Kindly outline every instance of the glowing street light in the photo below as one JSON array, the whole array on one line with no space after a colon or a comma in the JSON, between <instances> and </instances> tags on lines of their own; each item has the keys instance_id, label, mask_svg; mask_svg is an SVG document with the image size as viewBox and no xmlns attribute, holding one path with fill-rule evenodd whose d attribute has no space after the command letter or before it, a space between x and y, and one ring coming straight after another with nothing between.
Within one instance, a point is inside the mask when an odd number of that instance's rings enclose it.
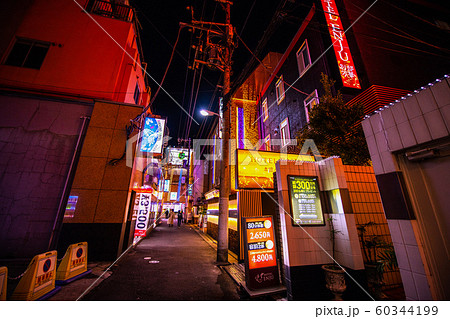
<instances>
[{"instance_id":1,"label":"glowing street light","mask_svg":"<svg viewBox=\"0 0 450 319\"><path fill-rule=\"evenodd\" d=\"M201 111L200 109L200 114L203 116L218 116L220 115L216 113L211 111L202 109Z\"/></svg>"}]
</instances>

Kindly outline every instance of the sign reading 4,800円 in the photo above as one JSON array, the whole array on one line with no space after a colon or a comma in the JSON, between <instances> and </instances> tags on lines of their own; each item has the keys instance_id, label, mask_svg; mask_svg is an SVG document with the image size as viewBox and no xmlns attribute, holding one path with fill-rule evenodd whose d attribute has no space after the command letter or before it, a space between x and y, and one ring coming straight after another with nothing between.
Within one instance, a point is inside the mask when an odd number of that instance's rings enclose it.
<instances>
[{"instance_id":1,"label":"sign reading 4,800\u5186","mask_svg":"<svg viewBox=\"0 0 450 319\"><path fill-rule=\"evenodd\" d=\"M262 268L267 267L276 266L276 254L274 240L275 242L274 236L272 218L270 217L264 217L262 218L246 219L247 249L248 253L249 269Z\"/></svg>"}]
</instances>

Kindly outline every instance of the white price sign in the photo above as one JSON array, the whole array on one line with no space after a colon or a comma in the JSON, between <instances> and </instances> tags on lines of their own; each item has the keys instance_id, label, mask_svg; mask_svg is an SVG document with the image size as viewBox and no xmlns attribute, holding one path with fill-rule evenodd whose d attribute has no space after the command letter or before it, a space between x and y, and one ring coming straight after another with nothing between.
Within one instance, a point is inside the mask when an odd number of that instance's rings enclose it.
<instances>
[{"instance_id":1,"label":"white price sign","mask_svg":"<svg viewBox=\"0 0 450 319\"><path fill-rule=\"evenodd\" d=\"M145 193L140 193L139 204L139 209L138 209L134 236L145 236L148 224L151 201L151 194Z\"/></svg>"}]
</instances>

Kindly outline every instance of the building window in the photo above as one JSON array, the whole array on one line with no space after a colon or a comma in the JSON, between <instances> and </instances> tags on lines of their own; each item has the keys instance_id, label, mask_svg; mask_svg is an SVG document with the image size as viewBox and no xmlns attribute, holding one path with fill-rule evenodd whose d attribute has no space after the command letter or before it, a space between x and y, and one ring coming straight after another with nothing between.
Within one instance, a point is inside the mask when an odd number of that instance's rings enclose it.
<instances>
[{"instance_id":1,"label":"building window","mask_svg":"<svg viewBox=\"0 0 450 319\"><path fill-rule=\"evenodd\" d=\"M305 40L300 48L297 53L297 59L299 72L299 76L302 76L307 70L310 67L311 63L310 55L307 40Z\"/></svg>"},{"instance_id":2,"label":"building window","mask_svg":"<svg viewBox=\"0 0 450 319\"><path fill-rule=\"evenodd\" d=\"M139 86L137 82L136 84L134 94L134 98L135 104L139 104L140 92Z\"/></svg>"},{"instance_id":3,"label":"building window","mask_svg":"<svg viewBox=\"0 0 450 319\"><path fill-rule=\"evenodd\" d=\"M21 39L17 39L6 60L5 59L5 64L8 65L28 68L37 69L39 70L45 58L50 46L50 43L42 42L34 40Z\"/></svg>"},{"instance_id":4,"label":"building window","mask_svg":"<svg viewBox=\"0 0 450 319\"><path fill-rule=\"evenodd\" d=\"M265 98L262 104L263 116L264 116L263 118L263 122L265 122L268 118L268 109L267 98Z\"/></svg>"},{"instance_id":5,"label":"building window","mask_svg":"<svg viewBox=\"0 0 450 319\"><path fill-rule=\"evenodd\" d=\"M280 132L281 134L282 144L281 146L283 147L289 144L290 142L290 136L288 119L287 117L280 125Z\"/></svg>"},{"instance_id":6,"label":"building window","mask_svg":"<svg viewBox=\"0 0 450 319\"><path fill-rule=\"evenodd\" d=\"M268 134L264 140L264 147L266 151L270 151L271 150L270 139L270 133L269 136Z\"/></svg>"},{"instance_id":7,"label":"building window","mask_svg":"<svg viewBox=\"0 0 450 319\"><path fill-rule=\"evenodd\" d=\"M279 104L284 100L285 94L284 85L283 76L280 76L280 77L276 83L277 105L278 104Z\"/></svg>"},{"instance_id":8,"label":"building window","mask_svg":"<svg viewBox=\"0 0 450 319\"><path fill-rule=\"evenodd\" d=\"M312 108L319 104L319 99L317 94L317 90L313 90L315 91L309 95L304 101L305 111L306 121L308 124L310 120L309 118L309 114Z\"/></svg>"}]
</instances>

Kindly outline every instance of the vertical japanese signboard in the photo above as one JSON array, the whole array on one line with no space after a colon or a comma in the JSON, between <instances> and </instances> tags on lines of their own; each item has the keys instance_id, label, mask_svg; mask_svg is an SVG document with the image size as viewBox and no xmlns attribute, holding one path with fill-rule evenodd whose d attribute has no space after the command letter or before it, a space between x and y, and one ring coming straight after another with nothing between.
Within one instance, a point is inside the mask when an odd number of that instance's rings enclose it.
<instances>
[{"instance_id":1,"label":"vertical japanese signboard","mask_svg":"<svg viewBox=\"0 0 450 319\"><path fill-rule=\"evenodd\" d=\"M279 277L277 260L276 255L276 243L274 231L273 221L271 216L264 216L260 217L255 217L243 218L245 251L246 284L249 289L258 289L278 286L280 282Z\"/></svg>"},{"instance_id":2,"label":"vertical japanese signboard","mask_svg":"<svg viewBox=\"0 0 450 319\"><path fill-rule=\"evenodd\" d=\"M170 180L164 180L164 192L169 192L170 186Z\"/></svg>"},{"instance_id":3,"label":"vertical japanese signboard","mask_svg":"<svg viewBox=\"0 0 450 319\"><path fill-rule=\"evenodd\" d=\"M290 203L292 218L292 222L294 226L320 226L325 224L321 207L319 188L317 177L295 176L288 175L288 182Z\"/></svg>"},{"instance_id":4,"label":"vertical japanese signboard","mask_svg":"<svg viewBox=\"0 0 450 319\"><path fill-rule=\"evenodd\" d=\"M151 206L151 193L145 193L143 192L139 194L139 209L138 207L136 222L135 227L135 231L134 235L135 237L139 236L141 237L145 236L147 228L148 228L149 214Z\"/></svg>"},{"instance_id":5,"label":"vertical japanese signboard","mask_svg":"<svg viewBox=\"0 0 450 319\"><path fill-rule=\"evenodd\" d=\"M340 75L343 82L343 86L353 88L361 88L350 51L344 31L336 5L334 0L321 0L333 45L339 68Z\"/></svg>"}]
</instances>

